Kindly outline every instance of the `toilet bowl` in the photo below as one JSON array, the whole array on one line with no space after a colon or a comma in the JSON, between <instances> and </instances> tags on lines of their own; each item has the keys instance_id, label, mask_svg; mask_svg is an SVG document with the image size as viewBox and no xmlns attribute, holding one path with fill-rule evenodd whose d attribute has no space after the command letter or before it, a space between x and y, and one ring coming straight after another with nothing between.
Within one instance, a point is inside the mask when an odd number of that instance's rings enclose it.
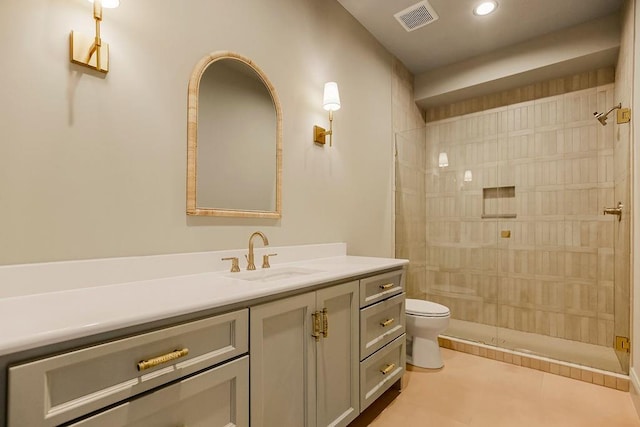
<instances>
[{"instance_id":1,"label":"toilet bowl","mask_svg":"<svg viewBox=\"0 0 640 427\"><path fill-rule=\"evenodd\" d=\"M405 309L406 313L407 349L407 362L415 366L434 369L441 368L443 364L438 341L438 335L449 326L450 312L449 308L443 305L428 301L413 299L406 299Z\"/></svg>"}]
</instances>

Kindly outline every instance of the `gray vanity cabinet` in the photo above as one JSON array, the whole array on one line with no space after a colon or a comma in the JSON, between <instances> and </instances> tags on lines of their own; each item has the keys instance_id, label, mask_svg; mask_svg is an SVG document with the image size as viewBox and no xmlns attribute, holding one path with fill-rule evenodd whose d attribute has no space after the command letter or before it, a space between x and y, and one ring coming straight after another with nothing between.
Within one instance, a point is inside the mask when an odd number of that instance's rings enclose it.
<instances>
[{"instance_id":1,"label":"gray vanity cabinet","mask_svg":"<svg viewBox=\"0 0 640 427\"><path fill-rule=\"evenodd\" d=\"M54 427L99 411L97 415L83 421L73 421L75 426L144 427L161 425L159 419L172 419L175 426L183 425L208 427L233 425L248 427L249 404L248 399L248 309L243 309L178 325L16 365L9 368L8 427ZM218 401L218 406L200 404L212 400Z\"/></svg>"},{"instance_id":2,"label":"gray vanity cabinet","mask_svg":"<svg viewBox=\"0 0 640 427\"><path fill-rule=\"evenodd\" d=\"M243 303L246 307L139 333L120 337L8 365L6 420L0 415L0 426L15 427L151 427L166 426L309 427L346 426L392 385L399 384L405 369L404 268L365 276L342 283L316 284L313 291L303 289Z\"/></svg>"},{"instance_id":3,"label":"gray vanity cabinet","mask_svg":"<svg viewBox=\"0 0 640 427\"><path fill-rule=\"evenodd\" d=\"M251 400L251 427L302 427L347 426L359 413L359 281L354 281L255 306L250 308Z\"/></svg>"}]
</instances>

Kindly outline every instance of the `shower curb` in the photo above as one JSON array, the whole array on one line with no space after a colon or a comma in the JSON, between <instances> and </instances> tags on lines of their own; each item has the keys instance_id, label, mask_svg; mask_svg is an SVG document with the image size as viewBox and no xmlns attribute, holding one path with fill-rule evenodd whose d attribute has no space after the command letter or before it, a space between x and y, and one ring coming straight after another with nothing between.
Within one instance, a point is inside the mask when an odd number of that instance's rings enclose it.
<instances>
[{"instance_id":1,"label":"shower curb","mask_svg":"<svg viewBox=\"0 0 640 427\"><path fill-rule=\"evenodd\" d=\"M537 370L621 391L630 392L630 381L629 376L570 363L511 350L503 349L493 346L446 336L439 336L438 340L441 347L515 365Z\"/></svg>"}]
</instances>

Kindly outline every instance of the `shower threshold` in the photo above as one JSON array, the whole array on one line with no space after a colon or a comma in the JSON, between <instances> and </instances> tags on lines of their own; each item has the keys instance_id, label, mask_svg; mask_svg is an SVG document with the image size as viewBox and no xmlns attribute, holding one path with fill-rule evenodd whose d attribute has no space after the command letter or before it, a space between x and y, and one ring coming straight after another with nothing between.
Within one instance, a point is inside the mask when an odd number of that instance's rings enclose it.
<instances>
[{"instance_id":1,"label":"shower threshold","mask_svg":"<svg viewBox=\"0 0 640 427\"><path fill-rule=\"evenodd\" d=\"M442 335L448 337L463 339L522 353L554 359L574 364L626 375L617 357L613 348L574 341L565 339L481 324L473 322L451 319L449 327Z\"/></svg>"}]
</instances>

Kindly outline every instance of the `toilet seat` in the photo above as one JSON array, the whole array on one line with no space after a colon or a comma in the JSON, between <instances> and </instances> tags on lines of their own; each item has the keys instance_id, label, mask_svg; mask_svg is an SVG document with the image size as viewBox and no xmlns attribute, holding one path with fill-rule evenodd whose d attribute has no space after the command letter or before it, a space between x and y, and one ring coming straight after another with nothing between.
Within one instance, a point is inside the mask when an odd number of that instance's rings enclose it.
<instances>
[{"instance_id":1,"label":"toilet seat","mask_svg":"<svg viewBox=\"0 0 640 427\"><path fill-rule=\"evenodd\" d=\"M406 314L418 317L446 317L450 316L450 310L445 306L434 302L415 299L406 299L405 310Z\"/></svg>"}]
</instances>

